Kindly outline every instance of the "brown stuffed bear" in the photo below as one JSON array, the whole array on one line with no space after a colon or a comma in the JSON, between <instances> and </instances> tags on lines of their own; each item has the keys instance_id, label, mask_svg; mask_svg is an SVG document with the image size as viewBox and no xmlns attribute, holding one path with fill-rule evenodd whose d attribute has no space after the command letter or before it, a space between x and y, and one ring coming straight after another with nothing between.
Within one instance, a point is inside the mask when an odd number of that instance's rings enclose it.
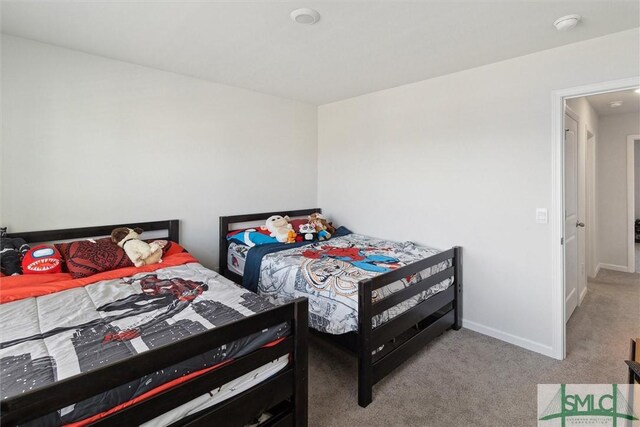
<instances>
[{"instance_id":1,"label":"brown stuffed bear","mask_svg":"<svg viewBox=\"0 0 640 427\"><path fill-rule=\"evenodd\" d=\"M325 240L330 238L332 234L334 234L336 230L333 226L322 214L318 213L314 213L308 216L309 223L311 223L316 229L318 236L321 240Z\"/></svg>"}]
</instances>

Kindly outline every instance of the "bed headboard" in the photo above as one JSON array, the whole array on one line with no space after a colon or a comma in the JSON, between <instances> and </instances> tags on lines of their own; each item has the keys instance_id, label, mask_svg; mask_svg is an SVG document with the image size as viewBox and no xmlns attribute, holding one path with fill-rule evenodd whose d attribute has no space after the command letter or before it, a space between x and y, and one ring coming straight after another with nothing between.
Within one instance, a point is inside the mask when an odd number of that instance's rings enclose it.
<instances>
[{"instance_id":1,"label":"bed headboard","mask_svg":"<svg viewBox=\"0 0 640 427\"><path fill-rule=\"evenodd\" d=\"M233 225L242 223L255 222L260 221L264 223L269 216L277 215L288 216L292 218L307 216L315 212L321 213L323 211L319 208L284 211L234 215L232 216L221 216L219 220L219 261L220 273L227 277L227 261L228 241L226 238L228 232L234 230ZM233 277L234 281L238 281L236 277Z\"/></svg>"},{"instance_id":2,"label":"bed headboard","mask_svg":"<svg viewBox=\"0 0 640 427\"><path fill-rule=\"evenodd\" d=\"M140 228L146 232L153 231L166 231L166 235L162 235L159 239L167 239L179 244L179 221L178 219L160 221L132 223L76 228L38 231L8 233L8 237L20 237L24 239L29 243L50 242L64 240L89 238L110 236L112 230L119 227Z\"/></svg>"}]
</instances>

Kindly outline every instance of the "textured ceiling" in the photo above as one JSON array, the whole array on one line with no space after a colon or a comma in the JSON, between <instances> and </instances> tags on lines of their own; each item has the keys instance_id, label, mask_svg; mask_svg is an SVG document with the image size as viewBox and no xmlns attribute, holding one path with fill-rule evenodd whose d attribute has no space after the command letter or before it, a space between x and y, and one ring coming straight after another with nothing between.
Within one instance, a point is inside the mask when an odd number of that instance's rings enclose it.
<instances>
[{"instance_id":1,"label":"textured ceiling","mask_svg":"<svg viewBox=\"0 0 640 427\"><path fill-rule=\"evenodd\" d=\"M586 1L412 2L391 1L381 2L318 2L264 1L260 2L76 1L2 1L2 30L6 33L102 56L315 104L322 104L527 54L639 26L639 1ZM321 20L313 26L294 24L288 14L297 7L313 7L321 13ZM552 26L554 19L569 13L583 14L583 22L571 32L559 33Z\"/></svg>"}]
</instances>

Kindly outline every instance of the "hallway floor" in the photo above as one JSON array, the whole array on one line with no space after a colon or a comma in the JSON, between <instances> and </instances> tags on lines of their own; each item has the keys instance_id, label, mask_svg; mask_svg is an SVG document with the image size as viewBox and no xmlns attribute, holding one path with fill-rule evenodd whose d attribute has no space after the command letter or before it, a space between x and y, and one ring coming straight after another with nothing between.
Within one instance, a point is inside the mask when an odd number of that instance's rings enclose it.
<instances>
[{"instance_id":1,"label":"hallway floor","mask_svg":"<svg viewBox=\"0 0 640 427\"><path fill-rule=\"evenodd\" d=\"M569 358L572 354L587 355L590 351L596 353L600 351L623 358L628 357L630 338L640 337L640 275L601 269L597 277L589 281L587 294L581 306L576 309L567 326L567 352Z\"/></svg>"},{"instance_id":2,"label":"hallway floor","mask_svg":"<svg viewBox=\"0 0 640 427\"><path fill-rule=\"evenodd\" d=\"M354 357L312 335L310 349L309 426L441 426L445 425L468 426L536 426L537 400L537 383L624 383L628 377L624 361L628 356L630 337L640 337L640 275L614 272L603 270L595 281L589 283L589 289L581 306L577 308L568 325L568 357L559 361L466 329L448 332L435 340L374 387L374 401L366 408L357 407L357 364Z\"/></svg>"}]
</instances>

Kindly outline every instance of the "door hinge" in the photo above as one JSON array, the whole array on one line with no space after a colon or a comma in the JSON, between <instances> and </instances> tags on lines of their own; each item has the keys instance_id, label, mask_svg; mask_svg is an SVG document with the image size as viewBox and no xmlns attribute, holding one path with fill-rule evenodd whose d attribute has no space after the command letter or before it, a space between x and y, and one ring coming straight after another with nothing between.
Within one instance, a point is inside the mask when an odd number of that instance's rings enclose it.
<instances>
[{"instance_id":1,"label":"door hinge","mask_svg":"<svg viewBox=\"0 0 640 427\"><path fill-rule=\"evenodd\" d=\"M561 239L560 244L563 245L564 243L564 239L562 236Z\"/></svg>"}]
</instances>

